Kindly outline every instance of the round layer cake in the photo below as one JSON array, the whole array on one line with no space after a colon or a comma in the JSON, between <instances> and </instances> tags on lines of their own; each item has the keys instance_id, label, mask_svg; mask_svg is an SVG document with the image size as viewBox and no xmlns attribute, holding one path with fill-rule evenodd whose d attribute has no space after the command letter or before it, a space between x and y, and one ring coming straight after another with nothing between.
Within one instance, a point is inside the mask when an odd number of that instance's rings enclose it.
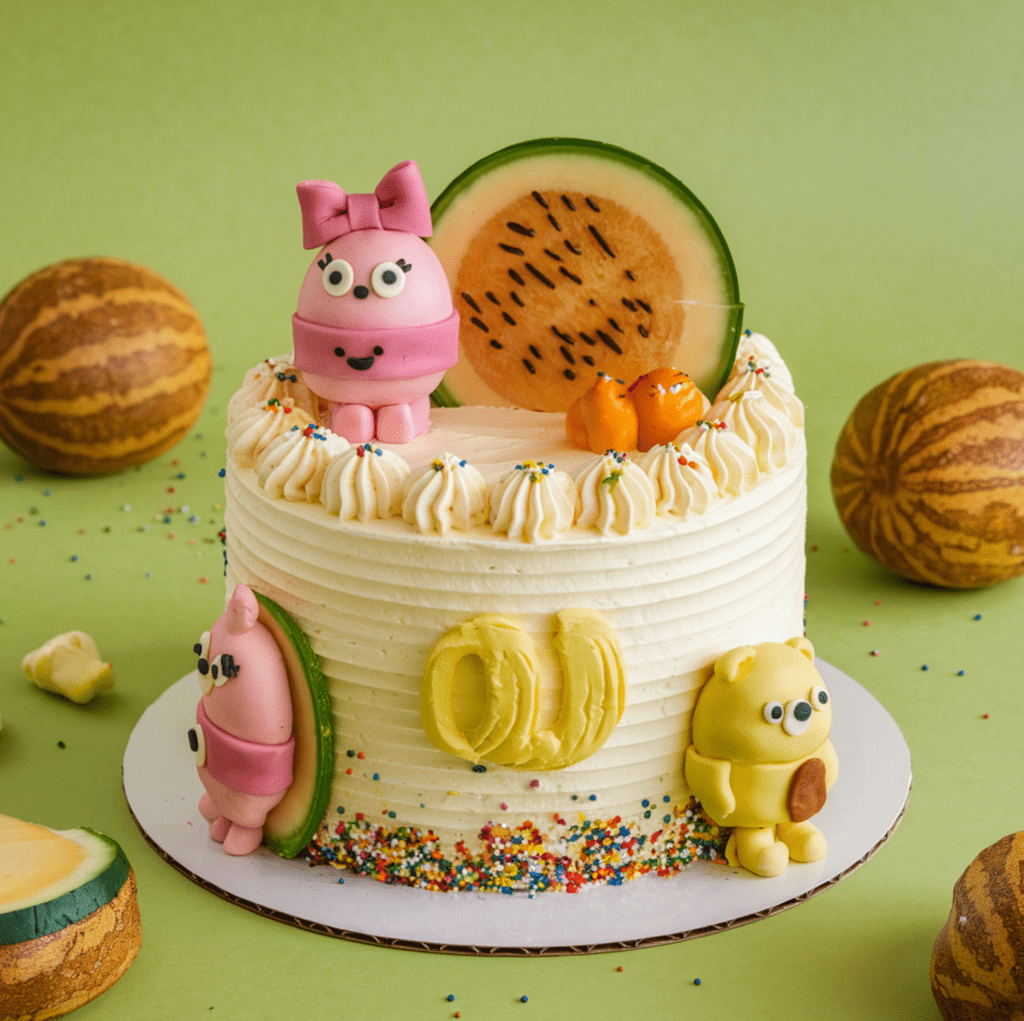
<instances>
[{"instance_id":1,"label":"round layer cake","mask_svg":"<svg viewBox=\"0 0 1024 1021\"><path fill-rule=\"evenodd\" d=\"M686 790L682 768L694 700L718 656L737 645L788 639L803 633L806 460L801 411L795 437L782 458L759 450L752 483L719 491L704 509L654 515L647 527L618 530L575 525L537 542L498 533L486 519L464 530L422 531L400 515L347 521L310 496L285 498L267 472L229 454L226 480L227 589L243 581L292 613L320 659L333 702L335 767L329 812L310 851L311 857L391 881L437 889L575 889L587 882L618 883L647 871L672 872L700 857L719 858L724 840ZM424 725L420 694L430 653L449 630L483 615L499 615L525 630L535 646L540 674L536 732L558 719L564 681L551 643L554 615L575 607L597 612L617 636L626 695L618 724L594 753L561 769L518 767L461 757L434 745ZM465 406L433 410L428 434L385 452L369 444L365 456L397 455L409 468L409 480L443 463L472 466L489 487L528 462L581 477L595 457L566 443L563 415ZM486 709L488 696L470 658L454 684L455 717L467 732ZM744 354L719 400L757 388L755 361ZM255 394L251 375L233 403L234 414L265 399L268 389ZM697 470L701 455L684 446L683 462Z\"/></svg>"}]
</instances>

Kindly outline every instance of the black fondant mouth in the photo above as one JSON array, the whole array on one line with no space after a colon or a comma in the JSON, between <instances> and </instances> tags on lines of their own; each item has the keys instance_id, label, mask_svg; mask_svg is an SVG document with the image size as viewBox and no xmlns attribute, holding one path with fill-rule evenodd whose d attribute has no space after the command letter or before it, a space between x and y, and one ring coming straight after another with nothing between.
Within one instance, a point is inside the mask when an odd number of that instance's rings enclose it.
<instances>
[{"instance_id":1,"label":"black fondant mouth","mask_svg":"<svg viewBox=\"0 0 1024 1021\"><path fill-rule=\"evenodd\" d=\"M350 367L358 371L365 371L372 367L375 360L374 356L367 356L360 358L348 358L347 363Z\"/></svg>"}]
</instances>

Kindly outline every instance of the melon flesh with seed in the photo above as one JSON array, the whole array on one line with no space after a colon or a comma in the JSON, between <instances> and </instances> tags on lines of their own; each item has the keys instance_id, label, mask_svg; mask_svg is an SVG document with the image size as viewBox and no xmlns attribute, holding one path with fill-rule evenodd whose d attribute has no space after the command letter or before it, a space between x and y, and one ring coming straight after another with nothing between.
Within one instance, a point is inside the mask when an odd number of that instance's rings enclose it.
<instances>
[{"instance_id":1,"label":"melon flesh with seed","mask_svg":"<svg viewBox=\"0 0 1024 1021\"><path fill-rule=\"evenodd\" d=\"M89 829L58 831L0 814L0 1021L10 1018L39 1019L61 1016L104 992L125 972L142 944L134 874L119 846L112 839Z\"/></svg>"},{"instance_id":2,"label":"melon flesh with seed","mask_svg":"<svg viewBox=\"0 0 1024 1021\"><path fill-rule=\"evenodd\" d=\"M513 406L543 411L564 411L594 384L599 371L629 383L657 366L671 365L687 373L704 393L714 396L731 369L742 322L736 273L725 240L708 211L682 183L649 161L619 148L585 140L545 139L513 145L473 165L448 186L432 207L434 234L430 243L447 271L460 317L460 359L434 394L435 404Z\"/></svg>"}]
</instances>

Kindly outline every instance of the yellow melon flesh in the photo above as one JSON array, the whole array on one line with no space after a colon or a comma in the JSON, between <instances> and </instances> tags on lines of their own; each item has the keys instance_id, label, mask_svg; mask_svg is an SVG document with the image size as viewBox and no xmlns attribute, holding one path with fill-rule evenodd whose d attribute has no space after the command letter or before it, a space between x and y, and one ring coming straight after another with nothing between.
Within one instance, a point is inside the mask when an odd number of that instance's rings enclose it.
<instances>
[{"instance_id":1,"label":"yellow melon flesh","mask_svg":"<svg viewBox=\"0 0 1024 1021\"><path fill-rule=\"evenodd\" d=\"M51 900L64 893L73 886L73 876L79 872L87 857L87 852L81 845L57 832L40 825L30 823L0 814L0 911L12 911L32 904Z\"/></svg>"}]
</instances>

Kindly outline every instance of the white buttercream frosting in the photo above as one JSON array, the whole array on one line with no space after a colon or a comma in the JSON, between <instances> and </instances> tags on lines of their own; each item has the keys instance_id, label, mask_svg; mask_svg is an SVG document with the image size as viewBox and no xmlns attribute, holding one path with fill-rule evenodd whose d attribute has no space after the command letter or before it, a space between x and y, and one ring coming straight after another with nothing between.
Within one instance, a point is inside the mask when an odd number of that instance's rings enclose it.
<instances>
[{"instance_id":1,"label":"white buttercream frosting","mask_svg":"<svg viewBox=\"0 0 1024 1021\"><path fill-rule=\"evenodd\" d=\"M521 539L527 542L550 539L570 529L574 520L577 494L573 479L566 473L555 469L553 464L526 460L507 472L494 484L490 496L490 521L495 532L507 534L510 539Z\"/></svg>"},{"instance_id":2,"label":"white buttercream frosting","mask_svg":"<svg viewBox=\"0 0 1024 1021\"><path fill-rule=\"evenodd\" d=\"M445 452L407 479L402 498L402 517L423 533L437 532L444 536L451 529L467 531L484 522L487 517L488 487L480 473L464 459Z\"/></svg>"},{"instance_id":3,"label":"white buttercream frosting","mask_svg":"<svg viewBox=\"0 0 1024 1021\"><path fill-rule=\"evenodd\" d=\"M326 469L320 491L320 501L331 514L336 514L343 520L357 519L361 521L389 518L401 512L403 489L409 474L409 467L403 459L391 450L367 443L350 447L334 457Z\"/></svg>"},{"instance_id":4,"label":"white buttercream frosting","mask_svg":"<svg viewBox=\"0 0 1024 1021\"><path fill-rule=\"evenodd\" d=\"M792 394L795 390L792 375L775 346L766 336L750 331L744 331L737 348L737 355L730 376L730 381L736 376L748 372L751 360L777 383Z\"/></svg>"},{"instance_id":5,"label":"white buttercream frosting","mask_svg":"<svg viewBox=\"0 0 1024 1021\"><path fill-rule=\"evenodd\" d=\"M271 398L291 399L295 407L304 409L307 417L318 420L322 409L320 400L305 383L301 372L291 363L292 353L270 358L248 370L241 387L233 396L228 404L227 421L229 425L246 410L263 404Z\"/></svg>"},{"instance_id":6,"label":"white buttercream frosting","mask_svg":"<svg viewBox=\"0 0 1024 1021\"><path fill-rule=\"evenodd\" d=\"M655 495L657 514L672 514L682 517L704 514L719 497L717 485L707 462L686 443L670 443L655 446L643 456L639 463L651 481Z\"/></svg>"},{"instance_id":7,"label":"white buttercream frosting","mask_svg":"<svg viewBox=\"0 0 1024 1021\"><path fill-rule=\"evenodd\" d=\"M804 406L800 400L777 374L752 357L740 368L739 363L716 398L716 404L743 392L754 391L762 393L768 402L777 409L798 429L802 429L804 425Z\"/></svg>"},{"instance_id":8,"label":"white buttercream frosting","mask_svg":"<svg viewBox=\"0 0 1024 1021\"><path fill-rule=\"evenodd\" d=\"M767 473L783 467L788 463L801 441L801 434L781 410L770 403L763 392L758 390L736 392L728 398L717 403L711 410L709 418L717 417L728 425L731 430L754 450L760 471Z\"/></svg>"},{"instance_id":9,"label":"white buttercream frosting","mask_svg":"<svg viewBox=\"0 0 1024 1021\"><path fill-rule=\"evenodd\" d=\"M305 425L310 421L311 413L309 409L295 407L291 398L272 398L256 406L244 410L229 424L225 434L229 456L239 465L251 466L259 455L282 433L290 431L295 424Z\"/></svg>"},{"instance_id":10,"label":"white buttercream frosting","mask_svg":"<svg viewBox=\"0 0 1024 1021\"><path fill-rule=\"evenodd\" d=\"M694 427L682 432L675 442L688 444L696 454L708 464L720 495L738 496L750 492L758 485L759 469L756 455L753 449L733 432L725 422L713 419L699 421Z\"/></svg>"},{"instance_id":11,"label":"white buttercream frosting","mask_svg":"<svg viewBox=\"0 0 1024 1021\"><path fill-rule=\"evenodd\" d=\"M582 528L595 527L605 536L616 532L625 535L651 526L655 513L655 494L650 480L641 468L629 460L626 455L610 451L595 458L578 472L575 482L578 495L577 508L577 524Z\"/></svg>"},{"instance_id":12,"label":"white buttercream frosting","mask_svg":"<svg viewBox=\"0 0 1024 1021\"><path fill-rule=\"evenodd\" d=\"M258 483L269 497L294 501L316 502L319 498L321 485L326 468L332 458L348 447L348 441L325 429L309 423L293 426L290 430L277 436L259 455L254 465Z\"/></svg>"}]
</instances>

